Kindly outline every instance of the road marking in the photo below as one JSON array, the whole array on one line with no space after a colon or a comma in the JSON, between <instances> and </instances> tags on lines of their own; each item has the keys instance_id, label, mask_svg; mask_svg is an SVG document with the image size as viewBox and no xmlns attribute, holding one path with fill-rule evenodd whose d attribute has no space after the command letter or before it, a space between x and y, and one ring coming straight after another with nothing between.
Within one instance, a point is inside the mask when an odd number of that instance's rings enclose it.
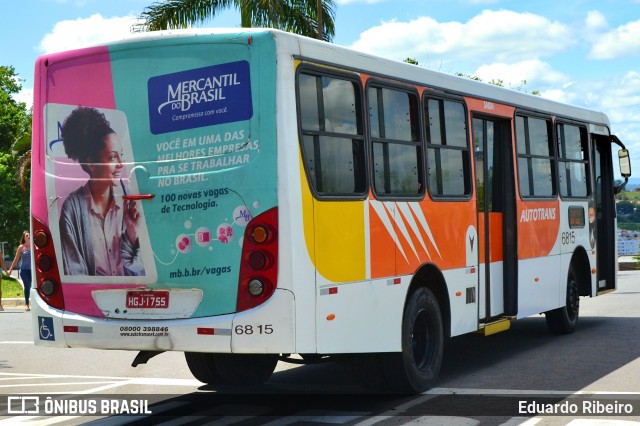
<instances>
[{"instance_id":1,"label":"road marking","mask_svg":"<svg viewBox=\"0 0 640 426\"><path fill-rule=\"evenodd\" d=\"M411 408L417 405L425 402L433 398L437 395L423 394L423 396L414 399L403 404L397 406L385 412L378 415L362 421L356 424L356 426L371 426L379 422L390 419L400 416L405 412Z\"/></svg>"},{"instance_id":2,"label":"road marking","mask_svg":"<svg viewBox=\"0 0 640 426\"><path fill-rule=\"evenodd\" d=\"M299 422L309 422L329 424L343 424L355 420L368 414L368 412L335 411L319 410L309 410L298 413L293 416L284 417L265 424L271 426L284 426Z\"/></svg>"},{"instance_id":3,"label":"road marking","mask_svg":"<svg viewBox=\"0 0 640 426\"><path fill-rule=\"evenodd\" d=\"M24 383L0 384L0 389L7 389L4 391L19 394L40 394L45 393L51 395L82 395L104 393L111 390L129 385L176 387L201 387L203 382L193 379L176 379L164 378L130 377L92 376L45 374L0 373L0 381L14 381L19 380L28 381L50 379L46 382L40 383ZM77 388L81 386L86 388L82 390L52 390L52 388L65 386ZM90 387L86 389L88 385L101 385ZM18 390L25 387L29 389Z\"/></svg>"},{"instance_id":4,"label":"road marking","mask_svg":"<svg viewBox=\"0 0 640 426\"><path fill-rule=\"evenodd\" d=\"M12 373L0 372L0 376L11 376L16 377L16 376L28 378L80 378L103 379L109 379L113 380L126 379L130 379L130 377L123 377L103 376L81 375L72 375L50 374L26 373Z\"/></svg>"},{"instance_id":5,"label":"road marking","mask_svg":"<svg viewBox=\"0 0 640 426\"><path fill-rule=\"evenodd\" d=\"M49 383L42 383L32 384L34 383L26 384L18 384L4 385L0 385L0 388L7 388L26 387L30 387L39 386L44 387L57 386L61 386L73 384L73 385L94 384L99 384L110 383L108 382L101 381L99 382L77 382L69 383L71 382Z\"/></svg>"},{"instance_id":6,"label":"road marking","mask_svg":"<svg viewBox=\"0 0 640 426\"><path fill-rule=\"evenodd\" d=\"M116 385L121 386L129 384L136 385L171 386L194 386L201 387L203 383L195 379L152 378L146 377L124 377L102 376L63 375L53 374L33 374L5 373L3 371L0 375L0 380L36 379L48 378L49 379L87 379L104 380L101 382L68 382L74 385L86 383L90 384L95 383L108 383L114 380ZM31 384L31 386L36 386L40 384ZM78 392L69 392L72 393L80 393Z\"/></svg>"},{"instance_id":7,"label":"road marking","mask_svg":"<svg viewBox=\"0 0 640 426\"><path fill-rule=\"evenodd\" d=\"M547 395L572 395L570 396L579 395L640 395L640 392L632 391L593 391L589 390L581 391L542 390L523 390L501 389L486 389L464 388L433 388L422 393L424 395L483 395L496 396L519 395L534 395L532 396Z\"/></svg>"}]
</instances>

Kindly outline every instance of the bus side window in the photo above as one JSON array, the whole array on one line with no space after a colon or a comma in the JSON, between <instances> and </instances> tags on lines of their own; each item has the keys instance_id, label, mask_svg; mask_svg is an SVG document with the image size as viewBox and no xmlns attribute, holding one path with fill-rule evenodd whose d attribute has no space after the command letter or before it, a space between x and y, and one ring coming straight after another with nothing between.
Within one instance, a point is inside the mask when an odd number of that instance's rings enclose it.
<instances>
[{"instance_id":1,"label":"bus side window","mask_svg":"<svg viewBox=\"0 0 640 426\"><path fill-rule=\"evenodd\" d=\"M576 197L586 197L590 195L589 179L588 174L588 141L586 129L580 126L563 123L557 124L557 133L559 148L559 173L560 195L567 198Z\"/></svg>"},{"instance_id":2,"label":"bus side window","mask_svg":"<svg viewBox=\"0 0 640 426\"><path fill-rule=\"evenodd\" d=\"M518 171L520 195L524 197L556 197L556 192L554 174L555 170L554 163L554 150L551 120L517 115L516 120L516 139L518 158Z\"/></svg>"},{"instance_id":3,"label":"bus side window","mask_svg":"<svg viewBox=\"0 0 640 426\"><path fill-rule=\"evenodd\" d=\"M384 197L416 197L424 193L423 176L423 145L419 129L418 99L416 94L390 88L370 86L367 93L368 108L370 120L373 154L374 190L376 195Z\"/></svg>"},{"instance_id":4,"label":"bus side window","mask_svg":"<svg viewBox=\"0 0 640 426\"><path fill-rule=\"evenodd\" d=\"M366 177L364 137L363 133L360 88L354 81L343 78L306 72L299 73L297 82L300 117L300 128L303 158L310 185L317 196L345 196L364 195L366 188Z\"/></svg>"},{"instance_id":5,"label":"bus side window","mask_svg":"<svg viewBox=\"0 0 640 426\"><path fill-rule=\"evenodd\" d=\"M427 133L427 174L429 191L432 197L468 197L471 192L470 155L468 145L467 125L465 109L461 102L439 99L428 98L425 102L425 115L427 119L426 127Z\"/></svg>"}]
</instances>

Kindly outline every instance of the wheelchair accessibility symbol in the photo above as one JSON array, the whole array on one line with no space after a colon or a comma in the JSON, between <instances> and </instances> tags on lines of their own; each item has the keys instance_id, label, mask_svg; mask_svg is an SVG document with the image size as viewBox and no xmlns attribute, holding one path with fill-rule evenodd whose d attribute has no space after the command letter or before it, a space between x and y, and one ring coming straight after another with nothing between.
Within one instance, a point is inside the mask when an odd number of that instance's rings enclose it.
<instances>
[{"instance_id":1,"label":"wheelchair accessibility symbol","mask_svg":"<svg viewBox=\"0 0 640 426\"><path fill-rule=\"evenodd\" d=\"M55 337L53 323L53 319L49 317L42 317L38 316L39 332L39 336L40 340L55 341Z\"/></svg>"}]
</instances>

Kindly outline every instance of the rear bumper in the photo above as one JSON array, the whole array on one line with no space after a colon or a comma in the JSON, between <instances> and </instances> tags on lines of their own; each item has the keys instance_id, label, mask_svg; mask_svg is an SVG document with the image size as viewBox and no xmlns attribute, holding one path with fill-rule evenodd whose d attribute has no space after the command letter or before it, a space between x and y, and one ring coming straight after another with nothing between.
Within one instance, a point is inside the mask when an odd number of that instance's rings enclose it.
<instances>
[{"instance_id":1,"label":"rear bumper","mask_svg":"<svg viewBox=\"0 0 640 426\"><path fill-rule=\"evenodd\" d=\"M211 317L159 320L127 320L98 318L76 314L51 308L34 291L32 296L33 314L33 334L35 344L43 346L128 350L209 352L224 353L295 353L294 300L293 293L277 288L272 297L265 303L255 308L244 312Z\"/></svg>"}]
</instances>

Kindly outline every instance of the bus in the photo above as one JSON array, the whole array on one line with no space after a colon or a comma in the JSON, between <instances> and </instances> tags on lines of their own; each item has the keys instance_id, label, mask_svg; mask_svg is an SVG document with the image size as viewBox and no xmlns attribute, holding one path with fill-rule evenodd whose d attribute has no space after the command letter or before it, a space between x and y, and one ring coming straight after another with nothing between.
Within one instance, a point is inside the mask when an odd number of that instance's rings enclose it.
<instances>
[{"instance_id":1,"label":"bus","mask_svg":"<svg viewBox=\"0 0 640 426\"><path fill-rule=\"evenodd\" d=\"M351 50L336 45L270 29L195 29L142 34L132 39L39 57L36 64L31 187L31 229L34 245L33 333L36 345L135 351L134 367L165 351L182 351L195 378L211 385L262 383L270 378L278 361L311 362L334 360L351 364L365 386L397 392L422 392L434 385L442 363L445 339L474 332L488 335L508 329L512 321L544 312L551 333L571 333L577 326L580 297L592 297L616 290L616 214L614 196L624 185L614 179L614 144L618 149L617 167L624 178L630 177L629 152L612 132L606 114Z\"/></svg>"}]
</instances>

